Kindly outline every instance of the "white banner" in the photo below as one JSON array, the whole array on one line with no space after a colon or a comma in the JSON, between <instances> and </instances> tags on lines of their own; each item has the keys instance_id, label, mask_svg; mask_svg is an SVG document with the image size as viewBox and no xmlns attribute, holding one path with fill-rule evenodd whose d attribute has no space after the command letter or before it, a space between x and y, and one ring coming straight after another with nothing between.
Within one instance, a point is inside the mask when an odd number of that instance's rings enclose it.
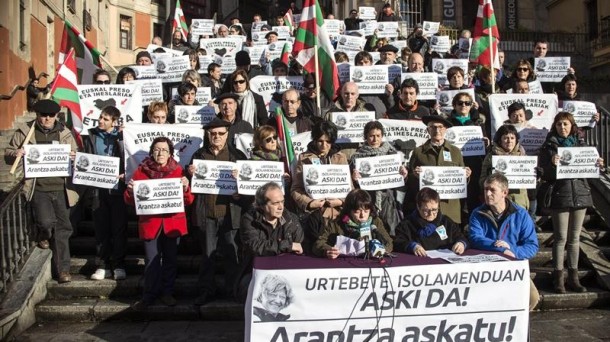
<instances>
[{"instance_id":1,"label":"white banner","mask_svg":"<svg viewBox=\"0 0 610 342\"><path fill-rule=\"evenodd\" d=\"M372 20L376 19L377 13L375 9L375 7L372 7L360 6L358 10L359 10L359 14L358 17L359 19L368 20Z\"/></svg>"},{"instance_id":2,"label":"white banner","mask_svg":"<svg viewBox=\"0 0 610 342\"><path fill-rule=\"evenodd\" d=\"M235 135L235 142L236 148L244 153L247 159L250 159L252 154L253 144L253 134L249 133L239 133Z\"/></svg>"},{"instance_id":3,"label":"white banner","mask_svg":"<svg viewBox=\"0 0 610 342\"><path fill-rule=\"evenodd\" d=\"M401 84L405 80L410 78L415 80L417 82L419 89L419 93L417 96L417 100L436 100L436 93L438 89L438 78L436 73L428 72L423 72L421 73L402 73Z\"/></svg>"},{"instance_id":4,"label":"white banner","mask_svg":"<svg viewBox=\"0 0 610 342\"><path fill-rule=\"evenodd\" d=\"M535 58L534 66L536 74L537 79L541 82L560 82L567 73L568 69L570 66L570 57L544 57L542 58Z\"/></svg>"},{"instance_id":5,"label":"white banner","mask_svg":"<svg viewBox=\"0 0 610 342\"><path fill-rule=\"evenodd\" d=\"M363 50L366 43L366 38L362 37L353 36L347 35L341 35L338 40L336 51L358 51L358 52Z\"/></svg>"},{"instance_id":6,"label":"white banner","mask_svg":"<svg viewBox=\"0 0 610 342\"><path fill-rule=\"evenodd\" d=\"M463 157L472 156L485 155L486 153L485 144L483 140L483 133L480 126L453 126L455 127L448 128L445 134L445 139L455 146L461 149Z\"/></svg>"},{"instance_id":7,"label":"white banner","mask_svg":"<svg viewBox=\"0 0 610 342\"><path fill-rule=\"evenodd\" d=\"M290 38L291 34L290 27L288 26L273 26L272 29L272 31L278 33L278 40L285 40L289 38Z\"/></svg>"},{"instance_id":8,"label":"white banner","mask_svg":"<svg viewBox=\"0 0 610 342\"><path fill-rule=\"evenodd\" d=\"M262 96L265 104L270 114L276 113L274 108L281 107L281 101L277 102L273 100L273 93L283 94L287 89L294 88L300 92L302 88L303 80L302 76L255 76L249 82L250 90Z\"/></svg>"},{"instance_id":9,"label":"white banner","mask_svg":"<svg viewBox=\"0 0 610 342\"><path fill-rule=\"evenodd\" d=\"M451 47L451 43L449 37L450 36L433 36L429 38L430 40L430 46L432 50L441 53L448 53Z\"/></svg>"},{"instance_id":10,"label":"white banner","mask_svg":"<svg viewBox=\"0 0 610 342\"><path fill-rule=\"evenodd\" d=\"M369 122L375 120L375 112L331 112L331 121L337 126L338 132L336 143L359 143L364 141L364 126Z\"/></svg>"},{"instance_id":11,"label":"white banner","mask_svg":"<svg viewBox=\"0 0 610 342\"><path fill-rule=\"evenodd\" d=\"M324 19L324 23L326 27L327 32L330 37L337 37L342 34L345 30L345 26L344 21L336 19Z\"/></svg>"},{"instance_id":12,"label":"white banner","mask_svg":"<svg viewBox=\"0 0 610 342\"><path fill-rule=\"evenodd\" d=\"M25 144L23 147L25 151L24 160L24 168L25 178L52 177L68 177L71 173L71 162L70 158L71 146L68 144L41 144L35 145Z\"/></svg>"},{"instance_id":13,"label":"white banner","mask_svg":"<svg viewBox=\"0 0 610 342\"><path fill-rule=\"evenodd\" d=\"M232 172L236 168L236 164L228 161L202 160L194 159L193 162L195 169L191 182L191 189L192 193L212 194L223 195L231 195L237 192L237 187L236 180L233 176Z\"/></svg>"},{"instance_id":14,"label":"white banner","mask_svg":"<svg viewBox=\"0 0 610 342\"><path fill-rule=\"evenodd\" d=\"M119 172L120 158L118 157L106 156L77 152L75 158L76 163L75 164L73 178L73 183L107 189L116 189L119 182Z\"/></svg>"},{"instance_id":15,"label":"white banner","mask_svg":"<svg viewBox=\"0 0 610 342\"><path fill-rule=\"evenodd\" d=\"M437 33L438 33L440 26L440 22L437 22L423 21L423 25L422 30L423 28L423 34L426 36L432 36Z\"/></svg>"},{"instance_id":16,"label":"white banner","mask_svg":"<svg viewBox=\"0 0 610 342\"><path fill-rule=\"evenodd\" d=\"M598 112L595 104L590 102L582 101L563 101L563 110L573 114L576 123L578 127L586 127L590 125L594 125L595 121L592 117Z\"/></svg>"},{"instance_id":17,"label":"white banner","mask_svg":"<svg viewBox=\"0 0 610 342\"><path fill-rule=\"evenodd\" d=\"M359 158L355 160L355 168L359 171L361 178L357 180L362 190L375 190L390 189L404 186L404 177L399 173L402 162L402 156L399 154L394 154L390 155L364 158Z\"/></svg>"},{"instance_id":18,"label":"white banner","mask_svg":"<svg viewBox=\"0 0 610 342\"><path fill-rule=\"evenodd\" d=\"M502 155L492 155L492 166L495 173L502 173L508 179L509 185L509 189L536 189L536 176L537 156L524 156Z\"/></svg>"},{"instance_id":19,"label":"white banner","mask_svg":"<svg viewBox=\"0 0 610 342\"><path fill-rule=\"evenodd\" d=\"M395 265L381 267L351 258L356 262L337 260L332 268L305 268L297 269L279 266L262 269L255 264L245 311L246 323L245 341L385 341L389 342L442 341L527 341L529 322L528 302L530 285L528 260L516 261L399 266ZM282 265L280 259L275 265Z\"/></svg>"},{"instance_id":20,"label":"white banner","mask_svg":"<svg viewBox=\"0 0 610 342\"><path fill-rule=\"evenodd\" d=\"M374 35L376 30L378 26L378 22L375 20L369 20L361 22L360 21L359 26L360 30L364 31L364 36L368 37Z\"/></svg>"},{"instance_id":21,"label":"white banner","mask_svg":"<svg viewBox=\"0 0 610 342\"><path fill-rule=\"evenodd\" d=\"M383 94L385 91L385 87L388 83L388 69L387 65L376 65L374 66L352 66L350 69L350 77L351 81L357 83L360 94Z\"/></svg>"},{"instance_id":22,"label":"white banner","mask_svg":"<svg viewBox=\"0 0 610 342\"><path fill-rule=\"evenodd\" d=\"M176 123L181 124L194 124L205 125L213 120L216 116L215 107L206 105L191 106L187 105L176 105L175 108L175 115Z\"/></svg>"},{"instance_id":23,"label":"white banner","mask_svg":"<svg viewBox=\"0 0 610 342\"><path fill-rule=\"evenodd\" d=\"M447 77L447 72L449 68L456 66L461 68L464 72L464 83L468 85L468 59L432 59L432 64L433 70L438 76L438 85L449 85Z\"/></svg>"},{"instance_id":24,"label":"white banner","mask_svg":"<svg viewBox=\"0 0 610 342\"><path fill-rule=\"evenodd\" d=\"M431 188L437 191L441 199L458 199L467 197L467 183L466 172L463 167L447 167L425 166L421 166L421 171L419 179L419 184L420 188L427 187Z\"/></svg>"},{"instance_id":25,"label":"white banner","mask_svg":"<svg viewBox=\"0 0 610 342\"><path fill-rule=\"evenodd\" d=\"M392 21L388 22L378 22L377 25L377 37L380 38L397 38L398 36L399 31L398 22L395 22Z\"/></svg>"},{"instance_id":26,"label":"white banner","mask_svg":"<svg viewBox=\"0 0 610 342\"><path fill-rule=\"evenodd\" d=\"M124 85L77 85L79 97L79 102L82 114L83 128L81 135L88 135L88 129L97 127L100 114L103 108L110 105L115 107L120 110L121 114L119 124L140 123L142 118L142 96L139 85L135 84L126 84Z\"/></svg>"},{"instance_id":27,"label":"white banner","mask_svg":"<svg viewBox=\"0 0 610 342\"><path fill-rule=\"evenodd\" d=\"M191 28L190 26L192 36L197 38L201 35L206 36L213 36L214 20L212 19L192 19Z\"/></svg>"},{"instance_id":28,"label":"white banner","mask_svg":"<svg viewBox=\"0 0 610 342\"><path fill-rule=\"evenodd\" d=\"M597 165L597 161L599 157L598 150L594 147L571 147L567 148L563 147L558 147L558 154L560 157L560 161L556 168L556 179L563 179L586 178L599 178L599 168Z\"/></svg>"},{"instance_id":29,"label":"white banner","mask_svg":"<svg viewBox=\"0 0 610 342\"><path fill-rule=\"evenodd\" d=\"M423 145L429 138L426 125L425 125L419 120L402 120L382 119L377 120L383 125L385 132L384 141L394 141L399 140L408 141L413 140L417 146Z\"/></svg>"},{"instance_id":30,"label":"white banner","mask_svg":"<svg viewBox=\"0 0 610 342\"><path fill-rule=\"evenodd\" d=\"M184 203L183 186L180 178L166 178L164 179L151 179L134 181L133 188L136 212L137 215L153 215L184 212Z\"/></svg>"},{"instance_id":31,"label":"white banner","mask_svg":"<svg viewBox=\"0 0 610 342\"><path fill-rule=\"evenodd\" d=\"M133 80L124 82L127 84L138 84L140 88L142 99L142 106L148 106L151 102L155 101L159 102L163 102L163 92L162 81L159 79L141 79L137 80Z\"/></svg>"},{"instance_id":32,"label":"white banner","mask_svg":"<svg viewBox=\"0 0 610 342\"><path fill-rule=\"evenodd\" d=\"M475 100L475 95L474 88L466 88L468 89L449 90L445 90L437 91L436 96L437 101L440 107L440 111L445 115L450 116L451 112L452 112L453 108L452 102L454 97L459 93L464 92L470 94L471 98Z\"/></svg>"},{"instance_id":33,"label":"white banner","mask_svg":"<svg viewBox=\"0 0 610 342\"><path fill-rule=\"evenodd\" d=\"M303 182L307 193L314 199L345 198L351 189L351 179L349 165L303 165Z\"/></svg>"},{"instance_id":34,"label":"white banner","mask_svg":"<svg viewBox=\"0 0 610 342\"><path fill-rule=\"evenodd\" d=\"M212 57L214 62L221 65L222 73L225 74L231 74L235 69L235 54L242 49L243 42L241 38L237 37L231 38L213 38L200 40L200 47L206 50L207 54Z\"/></svg>"},{"instance_id":35,"label":"white banner","mask_svg":"<svg viewBox=\"0 0 610 342\"><path fill-rule=\"evenodd\" d=\"M236 162L236 167L238 171L237 184L237 190L239 194L246 195L255 195L257 189L265 184L269 182L273 182L279 185L283 189L283 181L284 167L282 162L264 161L240 160Z\"/></svg>"},{"instance_id":36,"label":"white banner","mask_svg":"<svg viewBox=\"0 0 610 342\"><path fill-rule=\"evenodd\" d=\"M158 137L168 137L174 144L174 159L178 162L185 168L189 163L194 152L202 146L203 142L203 131L200 125L170 124L163 125L144 123L146 124L130 124L125 126L123 133L125 148L125 181L128 182L131 178L133 173L144 159L149 156L150 147L153 140Z\"/></svg>"}]
</instances>

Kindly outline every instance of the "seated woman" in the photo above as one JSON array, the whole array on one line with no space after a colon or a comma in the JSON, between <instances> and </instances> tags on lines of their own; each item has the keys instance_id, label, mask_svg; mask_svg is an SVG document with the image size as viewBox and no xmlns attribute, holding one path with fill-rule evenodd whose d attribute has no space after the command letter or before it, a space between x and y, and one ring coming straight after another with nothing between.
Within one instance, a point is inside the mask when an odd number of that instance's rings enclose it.
<instances>
[{"instance_id":1,"label":"seated woman","mask_svg":"<svg viewBox=\"0 0 610 342\"><path fill-rule=\"evenodd\" d=\"M362 231L369 232L371 240L376 239L384 245L386 252L390 253L393 247L393 243L391 238L384 227L382 220L375 215L374 204L368 192L360 189L354 189L349 193L345 199L345 204L338 218L329 222L325 226L321 234L313 247L313 252L316 256L334 259L340 255L339 249L335 247L337 236L343 236L358 240L364 239ZM369 246L364 246L367 251Z\"/></svg>"},{"instance_id":2,"label":"seated woman","mask_svg":"<svg viewBox=\"0 0 610 342\"><path fill-rule=\"evenodd\" d=\"M457 254L462 254L467 247L467 240L458 225L448 217L444 216L439 210L440 197L437 191L427 187L421 189L416 196L416 209L409 215L405 219L398 227L396 231L396 247L398 251L409 253L418 256L423 257L427 256L426 250L446 249L450 249Z\"/></svg>"}]
</instances>

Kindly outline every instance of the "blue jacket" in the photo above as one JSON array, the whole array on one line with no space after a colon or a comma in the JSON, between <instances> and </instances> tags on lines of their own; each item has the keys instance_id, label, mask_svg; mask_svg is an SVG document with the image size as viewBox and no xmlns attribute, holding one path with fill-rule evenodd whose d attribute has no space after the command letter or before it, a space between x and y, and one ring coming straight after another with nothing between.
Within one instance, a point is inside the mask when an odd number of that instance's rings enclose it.
<instances>
[{"instance_id":1,"label":"blue jacket","mask_svg":"<svg viewBox=\"0 0 610 342\"><path fill-rule=\"evenodd\" d=\"M510 249L514 254L517 259L530 259L537 253L539 246L534 223L526 210L507 199L508 212L506 217L499 228L490 208L486 205L478 206L471 215L469 223L471 247L475 249L503 252L507 249L500 247L495 247L494 244L497 240L502 240L506 242L510 245Z\"/></svg>"}]
</instances>

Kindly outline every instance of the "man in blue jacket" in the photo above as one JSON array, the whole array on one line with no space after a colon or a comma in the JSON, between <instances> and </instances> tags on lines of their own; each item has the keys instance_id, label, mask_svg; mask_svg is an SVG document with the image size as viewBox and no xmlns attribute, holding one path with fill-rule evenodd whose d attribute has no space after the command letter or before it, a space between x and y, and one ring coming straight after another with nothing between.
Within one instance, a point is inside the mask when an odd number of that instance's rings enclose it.
<instances>
[{"instance_id":1,"label":"man in blue jacket","mask_svg":"<svg viewBox=\"0 0 610 342\"><path fill-rule=\"evenodd\" d=\"M503 174L493 173L484 181L484 192L485 204L477 208L471 213L470 222L470 237L472 248L499 252L516 259L529 259L535 256L539 247L534 223L528 213L526 209L514 203L508 199L508 180ZM539 300L539 293L530 279L530 311L534 308Z\"/></svg>"}]
</instances>

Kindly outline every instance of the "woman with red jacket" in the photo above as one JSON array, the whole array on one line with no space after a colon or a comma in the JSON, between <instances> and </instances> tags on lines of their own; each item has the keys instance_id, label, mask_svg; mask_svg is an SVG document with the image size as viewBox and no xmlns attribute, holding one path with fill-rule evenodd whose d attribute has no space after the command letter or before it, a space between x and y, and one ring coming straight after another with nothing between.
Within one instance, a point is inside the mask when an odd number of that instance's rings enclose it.
<instances>
[{"instance_id":1,"label":"woman with red jacket","mask_svg":"<svg viewBox=\"0 0 610 342\"><path fill-rule=\"evenodd\" d=\"M144 278L144 293L142 299L133 305L134 310L144 310L158 298L166 305L171 306L177 305L173 296L173 292L176 275L176 260L179 237L187 234L187 223L185 211L177 213L143 215L139 215L139 237L144 240L146 259ZM183 171L181 166L173 159L174 149L172 141L165 137L159 137L154 139L150 147L149 156L142 162L134 173L124 193L124 200L129 205L134 205L133 183L138 180L155 179L180 178L183 185L184 206L192 204L194 197L190 190L188 179L182 176Z\"/></svg>"}]
</instances>

